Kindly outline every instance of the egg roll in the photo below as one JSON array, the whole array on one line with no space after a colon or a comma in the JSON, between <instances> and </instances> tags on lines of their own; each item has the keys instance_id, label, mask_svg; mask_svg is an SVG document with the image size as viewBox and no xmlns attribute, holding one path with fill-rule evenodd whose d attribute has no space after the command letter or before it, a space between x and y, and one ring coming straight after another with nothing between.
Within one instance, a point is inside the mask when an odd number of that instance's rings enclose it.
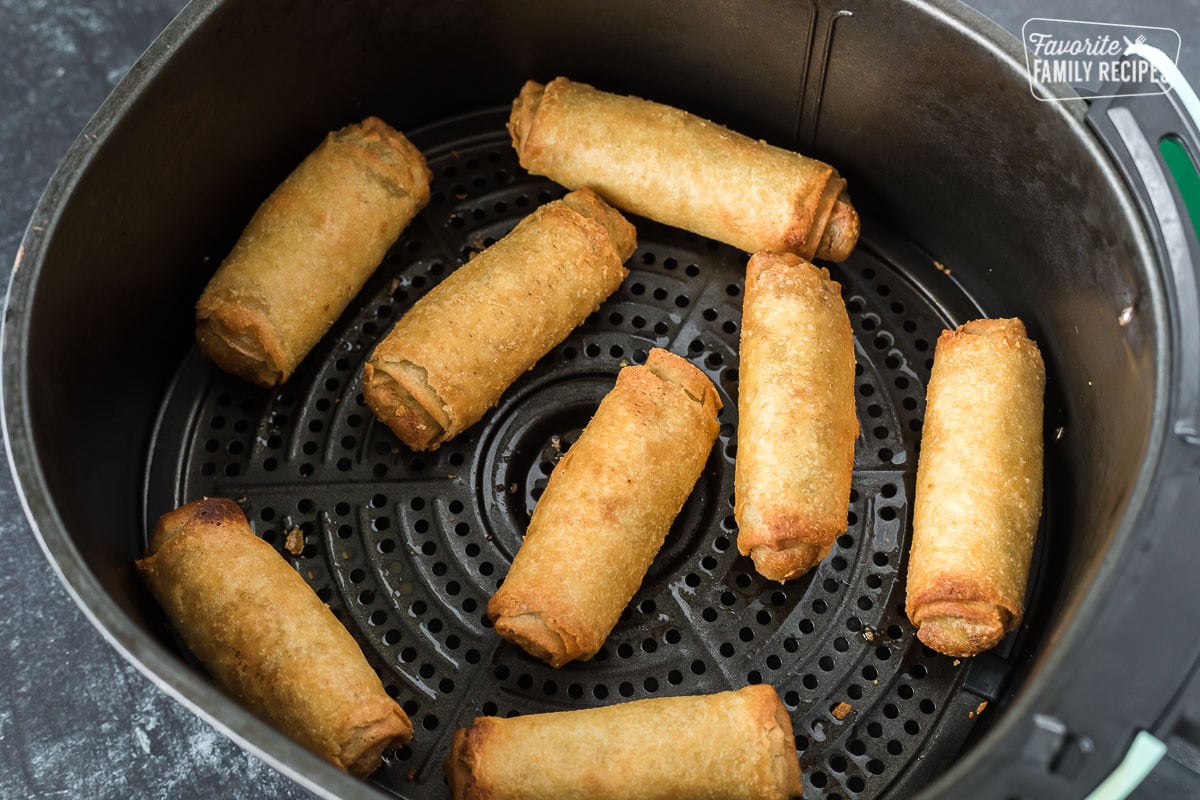
<instances>
[{"instance_id":1,"label":"egg roll","mask_svg":"<svg viewBox=\"0 0 1200 800\"><path fill-rule=\"evenodd\" d=\"M524 540L501 587L489 601L487 612L498 634L557 668L574 659L589 660L600 648L643 579L703 469L718 432L717 414L722 405L709 378L684 359L657 348L651 350L644 366L626 366L579 438L555 467L534 512Z\"/></svg>"},{"instance_id":2,"label":"egg roll","mask_svg":"<svg viewBox=\"0 0 1200 800\"><path fill-rule=\"evenodd\" d=\"M521 165L532 174L545 176L569 188L589 185L615 207L730 244L751 253L766 250L843 262L857 243L861 223L845 189L846 181L828 164L755 140L681 110L639 98L616 95L560 77L545 85L528 80L513 104L508 126Z\"/></svg>"},{"instance_id":3,"label":"egg roll","mask_svg":"<svg viewBox=\"0 0 1200 800\"><path fill-rule=\"evenodd\" d=\"M274 548L254 535L241 509L231 500L204 498L167 513L157 522L144 558L136 562L137 569L192 653L226 692L295 741L357 777L367 776L379 766L383 749L408 742L413 729L404 711L387 693L353 638L314 592Z\"/></svg>"},{"instance_id":4,"label":"egg roll","mask_svg":"<svg viewBox=\"0 0 1200 800\"><path fill-rule=\"evenodd\" d=\"M789 715L771 685L761 684L710 695L651 698L598 708L520 716L511 718L479 717L470 728L456 730L444 767L454 800L676 800L683 797L710 800L782 800L802 794L801 774Z\"/></svg>"},{"instance_id":5,"label":"egg roll","mask_svg":"<svg viewBox=\"0 0 1200 800\"><path fill-rule=\"evenodd\" d=\"M1045 372L1040 353L1019 319L987 319L969 322L954 331L944 331L937 342L927 398L914 501L913 534L908 570L906 612L922 643L946 655L968 658L992 647L1019 624L1041 508L1043 485L1043 416Z\"/></svg>"},{"instance_id":6,"label":"egg roll","mask_svg":"<svg viewBox=\"0 0 1200 800\"><path fill-rule=\"evenodd\" d=\"M431 174L421 153L401 134L376 117L331 133L265 200L207 286L196 305L196 340L201 351L226 371L266 387L285 382L363 286L408 223L429 200Z\"/></svg>"},{"instance_id":7,"label":"egg roll","mask_svg":"<svg viewBox=\"0 0 1200 800\"><path fill-rule=\"evenodd\" d=\"M738 414L738 449L735 467L735 516L738 526L738 550L751 557L759 574L782 583L806 573L826 556L837 537L845 531L858 426L855 410L855 359L852 329L838 283L830 279L829 273L791 254L754 254L747 266L740 347Z\"/></svg>"},{"instance_id":8,"label":"egg roll","mask_svg":"<svg viewBox=\"0 0 1200 800\"><path fill-rule=\"evenodd\" d=\"M617 289L627 272L623 264L636 248L636 232L631 224L586 187L536 209L506 236L471 259L418 301L379 343L364 368L363 395L373 413L413 450L434 450L469 427L497 402L506 388L562 340Z\"/></svg>"}]
</instances>

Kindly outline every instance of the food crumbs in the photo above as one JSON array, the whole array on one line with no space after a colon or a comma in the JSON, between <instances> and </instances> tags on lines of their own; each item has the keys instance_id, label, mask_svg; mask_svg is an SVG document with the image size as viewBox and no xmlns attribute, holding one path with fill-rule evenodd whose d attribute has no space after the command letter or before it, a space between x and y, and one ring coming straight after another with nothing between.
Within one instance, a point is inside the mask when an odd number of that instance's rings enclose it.
<instances>
[{"instance_id":1,"label":"food crumbs","mask_svg":"<svg viewBox=\"0 0 1200 800\"><path fill-rule=\"evenodd\" d=\"M399 288L401 283L399 278L393 278L390 284L389 289L389 294L395 292Z\"/></svg>"},{"instance_id":2,"label":"food crumbs","mask_svg":"<svg viewBox=\"0 0 1200 800\"><path fill-rule=\"evenodd\" d=\"M952 661L952 666L957 667L962 663L960 659L956 658Z\"/></svg>"},{"instance_id":3,"label":"food crumbs","mask_svg":"<svg viewBox=\"0 0 1200 800\"><path fill-rule=\"evenodd\" d=\"M843 701L838 704L831 712L836 719L840 721L844 720L852 710L852 706L848 703Z\"/></svg>"},{"instance_id":4,"label":"food crumbs","mask_svg":"<svg viewBox=\"0 0 1200 800\"><path fill-rule=\"evenodd\" d=\"M945 275L950 275L952 271L940 262L935 260L933 263L935 267Z\"/></svg>"},{"instance_id":5,"label":"food crumbs","mask_svg":"<svg viewBox=\"0 0 1200 800\"><path fill-rule=\"evenodd\" d=\"M297 527L288 532L285 542L285 549L294 556L298 556L302 554L304 547L304 535L300 528Z\"/></svg>"},{"instance_id":6,"label":"food crumbs","mask_svg":"<svg viewBox=\"0 0 1200 800\"><path fill-rule=\"evenodd\" d=\"M483 250L486 246L483 234L478 232L473 235L471 242L472 247L478 250Z\"/></svg>"},{"instance_id":7,"label":"food crumbs","mask_svg":"<svg viewBox=\"0 0 1200 800\"><path fill-rule=\"evenodd\" d=\"M407 780L412 781L415 779L416 772L416 768L411 768L406 772L406 776Z\"/></svg>"}]
</instances>

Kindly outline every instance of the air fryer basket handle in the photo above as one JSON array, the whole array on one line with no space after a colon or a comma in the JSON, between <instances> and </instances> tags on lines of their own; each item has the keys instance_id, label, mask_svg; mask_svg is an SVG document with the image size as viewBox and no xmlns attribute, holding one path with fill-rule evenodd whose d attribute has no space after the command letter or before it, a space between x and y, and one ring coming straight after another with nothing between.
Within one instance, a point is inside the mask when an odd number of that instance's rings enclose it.
<instances>
[{"instance_id":1,"label":"air fryer basket handle","mask_svg":"<svg viewBox=\"0 0 1200 800\"><path fill-rule=\"evenodd\" d=\"M1159 258L1165 266L1171 302L1178 311L1174 316L1175 373L1173 431L1191 444L1200 444L1200 243L1196 234L1200 220L1190 219L1188 207L1159 146L1167 138L1180 144L1194 166L1200 163L1200 100L1172 61L1156 48L1134 44L1126 53L1151 59L1157 69L1171 78L1173 90L1161 95L1122 97L1119 85L1101 93L1114 96L1093 101L1086 119L1111 154L1135 194Z\"/></svg>"}]
</instances>

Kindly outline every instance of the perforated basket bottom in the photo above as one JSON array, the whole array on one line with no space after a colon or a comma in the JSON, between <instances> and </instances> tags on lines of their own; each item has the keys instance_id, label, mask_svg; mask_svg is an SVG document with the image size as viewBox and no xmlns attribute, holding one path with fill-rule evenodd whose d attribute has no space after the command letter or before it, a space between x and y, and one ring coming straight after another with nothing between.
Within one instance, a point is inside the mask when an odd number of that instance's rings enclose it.
<instances>
[{"instance_id":1,"label":"perforated basket bottom","mask_svg":"<svg viewBox=\"0 0 1200 800\"><path fill-rule=\"evenodd\" d=\"M763 580L737 551L733 503L741 295L746 254L636 217L639 245L623 285L598 311L515 384L481 422L433 454L413 454L373 419L360 394L360 368L374 345L415 301L468 257L500 237L531 210L564 190L519 168L498 112L491 111L414 132L435 176L432 201L399 240L365 289L284 388L267 392L224 374L193 351L187 356L166 400L146 475L146 527L168 509L204 495L235 498L258 534L281 551L350 629L415 724L412 744L392 753L371 780L402 798L446 798L441 766L453 731L481 715L509 715L594 706L647 697L712 692L764 681L775 686L792 715L807 798L904 796L951 763L977 719L980 703L994 698L1014 656L1012 642L965 664L935 654L918 643L903 613L909 506L933 343L942 328L977 313L953 283L922 253L866 224L864 239L848 263L830 268L842 287L856 337L858 440L847 530L817 569L785 586ZM486 602L506 572L555 461L577 436L624 364L641 362L655 345L686 356L712 378L723 400L720 436L703 474L639 591L595 659L553 670L496 637L485 614ZM305 534L301 556L283 549L287 533L297 527Z\"/></svg>"}]
</instances>

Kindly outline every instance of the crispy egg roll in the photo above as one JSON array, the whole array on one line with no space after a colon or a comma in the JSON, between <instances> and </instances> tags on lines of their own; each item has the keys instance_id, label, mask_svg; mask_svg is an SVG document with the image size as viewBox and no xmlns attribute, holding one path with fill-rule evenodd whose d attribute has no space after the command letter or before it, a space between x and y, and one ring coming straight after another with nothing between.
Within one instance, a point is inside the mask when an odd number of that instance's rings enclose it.
<instances>
[{"instance_id":1,"label":"crispy egg roll","mask_svg":"<svg viewBox=\"0 0 1200 800\"><path fill-rule=\"evenodd\" d=\"M710 695L652 698L598 708L504 718L479 717L470 728L457 730L444 766L454 800L676 800L683 797L710 800L782 800L802 794L801 775L790 717L771 685L762 684Z\"/></svg>"},{"instance_id":2,"label":"crispy egg roll","mask_svg":"<svg viewBox=\"0 0 1200 800\"><path fill-rule=\"evenodd\" d=\"M717 413L722 405L709 378L684 359L657 348L651 350L644 366L625 367L579 438L555 467L534 513L524 540L500 589L490 600L487 611L499 634L557 668L574 659L589 660L600 648L643 579L701 472L718 432Z\"/></svg>"},{"instance_id":3,"label":"crispy egg roll","mask_svg":"<svg viewBox=\"0 0 1200 800\"><path fill-rule=\"evenodd\" d=\"M969 322L954 331L943 331L937 343L927 398L916 485L912 543L908 569L906 611L922 642L945 655L968 658L992 647L1021 622L1026 586L1041 508L1043 484L1043 415L1045 372L1040 353L1019 319L987 319Z\"/></svg>"},{"instance_id":4,"label":"crispy egg roll","mask_svg":"<svg viewBox=\"0 0 1200 800\"><path fill-rule=\"evenodd\" d=\"M681 110L638 98L615 95L560 77L545 85L528 80L514 102L508 126L521 165L533 174L545 176L571 189L589 185L615 207L721 241L752 253L763 250L845 261L858 239L860 220L845 190L846 181L828 164L754 140Z\"/></svg>"},{"instance_id":5,"label":"crispy egg roll","mask_svg":"<svg viewBox=\"0 0 1200 800\"><path fill-rule=\"evenodd\" d=\"M200 350L225 370L264 387L285 382L369 278L406 225L429 200L431 175L421 154L404 136L373 116L332 133L265 200L207 286L196 306L196 337Z\"/></svg>"},{"instance_id":6,"label":"crispy egg roll","mask_svg":"<svg viewBox=\"0 0 1200 800\"><path fill-rule=\"evenodd\" d=\"M634 227L589 189L581 189L535 210L502 239L475 256L417 302L378 345L364 368L363 394L374 414L414 451L435 449L470 426L498 401L505 389L578 326L619 286L627 272L623 265L637 245Z\"/></svg>"},{"instance_id":7,"label":"crispy egg roll","mask_svg":"<svg viewBox=\"0 0 1200 800\"><path fill-rule=\"evenodd\" d=\"M379 766L383 749L402 745L411 738L412 728L407 715L388 694L352 637L300 576L273 547L254 535L241 509L231 500L204 498L165 514L156 524L144 558L136 562L138 570L186 644L222 688L295 741L356 776L365 777Z\"/></svg>"},{"instance_id":8,"label":"crispy egg roll","mask_svg":"<svg viewBox=\"0 0 1200 800\"><path fill-rule=\"evenodd\" d=\"M740 347L737 457L735 467L735 514L740 552L751 557L760 575L781 582L803 575L825 557L837 537L845 531L858 426L855 410L855 359L852 329L838 283L830 279L828 271L791 254L756 253L747 266Z\"/></svg>"}]
</instances>

